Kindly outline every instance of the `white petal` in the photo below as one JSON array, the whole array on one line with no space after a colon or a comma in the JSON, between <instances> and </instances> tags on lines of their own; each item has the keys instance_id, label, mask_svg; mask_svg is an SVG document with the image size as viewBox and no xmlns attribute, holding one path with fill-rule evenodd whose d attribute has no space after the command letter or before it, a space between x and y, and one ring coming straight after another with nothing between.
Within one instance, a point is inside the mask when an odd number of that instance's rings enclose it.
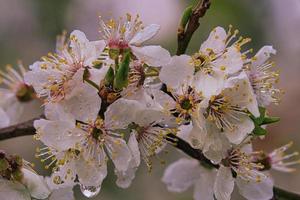
<instances>
[{"instance_id":1,"label":"white petal","mask_svg":"<svg viewBox=\"0 0 300 200\"><path fill-rule=\"evenodd\" d=\"M233 192L234 186L234 179L232 176L232 174L231 169L223 166L221 166L218 170L218 171L214 186L214 192L216 199L221 200L230 200L231 198L231 193Z\"/></svg>"},{"instance_id":2,"label":"white petal","mask_svg":"<svg viewBox=\"0 0 300 200\"><path fill-rule=\"evenodd\" d=\"M273 195L273 186L274 184L272 179L271 178L267 178L265 179L260 182L251 182L247 181L237 178L236 181L237 185L239 189L240 194L249 200L268 200L272 199Z\"/></svg>"},{"instance_id":3,"label":"white petal","mask_svg":"<svg viewBox=\"0 0 300 200\"><path fill-rule=\"evenodd\" d=\"M255 127L253 122L249 117L248 115L242 114L244 115L239 115L239 119L238 123L234 129L232 130L225 129L224 133L231 143L238 144L239 144L243 141L246 136L252 132Z\"/></svg>"},{"instance_id":4,"label":"white petal","mask_svg":"<svg viewBox=\"0 0 300 200\"><path fill-rule=\"evenodd\" d=\"M201 176L199 180L195 183L194 192L194 199L197 200L214 200L214 193L213 189L216 176L216 170L212 169L206 169L203 167L201 167Z\"/></svg>"},{"instance_id":5,"label":"white petal","mask_svg":"<svg viewBox=\"0 0 300 200\"><path fill-rule=\"evenodd\" d=\"M84 134L84 132L79 129L75 128L75 124L73 122L65 121L55 121L41 120L37 120L34 122L34 126L40 134L41 134L40 139L45 145L52 147L60 151L66 150L70 148L73 148L77 142L81 140L81 138Z\"/></svg>"},{"instance_id":6,"label":"white petal","mask_svg":"<svg viewBox=\"0 0 300 200\"><path fill-rule=\"evenodd\" d=\"M76 167L77 173L79 180L80 184L81 184L88 187L88 186L101 187L103 181L107 175L107 164L104 162L101 166L97 166L93 163L90 162L90 163L87 162L82 159L81 159L76 162Z\"/></svg>"},{"instance_id":7,"label":"white petal","mask_svg":"<svg viewBox=\"0 0 300 200\"><path fill-rule=\"evenodd\" d=\"M72 187L68 187L70 188L64 188L53 190L49 199L50 200L75 200L74 193Z\"/></svg>"},{"instance_id":8,"label":"white petal","mask_svg":"<svg viewBox=\"0 0 300 200\"><path fill-rule=\"evenodd\" d=\"M137 33L129 43L130 45L139 46L144 42L151 39L152 38L157 34L160 28L160 26L156 24L151 24L147 26L144 29Z\"/></svg>"},{"instance_id":9,"label":"white petal","mask_svg":"<svg viewBox=\"0 0 300 200\"><path fill-rule=\"evenodd\" d=\"M250 82L247 76L243 71L241 74L235 77L229 79L227 83L227 86L224 87L228 88L224 90L224 95L230 98L230 102L234 105L238 105L243 108L243 107L248 109L256 118L260 115L258 108L258 104L250 83Z\"/></svg>"},{"instance_id":10,"label":"white petal","mask_svg":"<svg viewBox=\"0 0 300 200\"><path fill-rule=\"evenodd\" d=\"M160 46L149 46L139 47L131 46L132 51L135 56L142 62L146 63L147 65L155 67L159 67L165 65L170 62L171 57L169 52L165 49Z\"/></svg>"},{"instance_id":11,"label":"white petal","mask_svg":"<svg viewBox=\"0 0 300 200\"><path fill-rule=\"evenodd\" d=\"M132 160L133 160L135 164L134 164L136 167L140 165L140 153L137 140L135 136L135 133L131 133L130 137L128 141L128 146L130 150L132 156Z\"/></svg>"},{"instance_id":12,"label":"white petal","mask_svg":"<svg viewBox=\"0 0 300 200\"><path fill-rule=\"evenodd\" d=\"M213 74L207 74L201 71L200 70L197 74L196 72L194 83L195 86L197 91L202 92L203 96L209 98L210 96L218 94L223 88L225 83L225 73L219 70L215 70Z\"/></svg>"},{"instance_id":13,"label":"white petal","mask_svg":"<svg viewBox=\"0 0 300 200\"><path fill-rule=\"evenodd\" d=\"M136 119L136 115L139 110L144 107L138 102L133 100L129 100L121 98L110 105L105 113L105 124L111 129L121 129L125 128Z\"/></svg>"},{"instance_id":14,"label":"white petal","mask_svg":"<svg viewBox=\"0 0 300 200\"><path fill-rule=\"evenodd\" d=\"M10 122L9 116L7 114L0 106L0 128L3 128L9 126Z\"/></svg>"},{"instance_id":15,"label":"white petal","mask_svg":"<svg viewBox=\"0 0 300 200\"><path fill-rule=\"evenodd\" d=\"M30 193L32 197L39 199L43 199L47 198L50 194L50 191L43 177L38 175L34 172L30 170L24 168L22 169L23 175L22 183L26 186Z\"/></svg>"},{"instance_id":16,"label":"white petal","mask_svg":"<svg viewBox=\"0 0 300 200\"><path fill-rule=\"evenodd\" d=\"M123 139L106 136L105 139L105 146L108 152L108 153L114 164L116 169L119 171L125 171L127 170L132 157L129 149L126 143Z\"/></svg>"},{"instance_id":17,"label":"white petal","mask_svg":"<svg viewBox=\"0 0 300 200\"><path fill-rule=\"evenodd\" d=\"M229 47L225 53L219 58L212 62L213 67L219 70L223 70L226 74L232 74L237 72L241 70L243 66L242 54L241 53L235 46L231 46L233 47Z\"/></svg>"},{"instance_id":18,"label":"white petal","mask_svg":"<svg viewBox=\"0 0 300 200\"><path fill-rule=\"evenodd\" d=\"M212 49L216 55L217 54L225 50L225 45L227 36L226 31L221 27L217 27L213 29L208 38L201 46L199 50L206 54L209 54Z\"/></svg>"},{"instance_id":19,"label":"white petal","mask_svg":"<svg viewBox=\"0 0 300 200\"><path fill-rule=\"evenodd\" d=\"M183 158L168 166L164 173L162 180L167 186L168 190L170 191L177 192L181 192L185 191L191 186L200 178L200 174L201 172L199 168L199 164L197 160L194 160Z\"/></svg>"},{"instance_id":20,"label":"white petal","mask_svg":"<svg viewBox=\"0 0 300 200\"><path fill-rule=\"evenodd\" d=\"M261 65L264 63L270 58L271 54L276 54L276 50L271 46L265 46L263 47L258 51L254 57L254 59L252 63L252 65L256 67L256 66L260 66Z\"/></svg>"},{"instance_id":21,"label":"white petal","mask_svg":"<svg viewBox=\"0 0 300 200\"><path fill-rule=\"evenodd\" d=\"M61 107L61 108L65 113L70 114L77 120L81 121L86 122L89 120L93 121L97 118L101 105L101 99L98 94L96 90L90 86L85 84L82 84L81 88L77 88L75 93L75 91L73 91L73 96L67 99L66 99L60 103Z\"/></svg>"},{"instance_id":22,"label":"white petal","mask_svg":"<svg viewBox=\"0 0 300 200\"><path fill-rule=\"evenodd\" d=\"M25 186L20 183L16 182L9 181L5 179L0 178L0 199L7 200L31 200L30 194L29 193Z\"/></svg>"},{"instance_id":23,"label":"white petal","mask_svg":"<svg viewBox=\"0 0 300 200\"><path fill-rule=\"evenodd\" d=\"M170 62L166 65L163 65L162 69L161 69L159 77L161 81L167 85L167 86L172 88L175 89L185 84L188 84L190 79L192 78L194 71L194 70L193 66L189 63L191 58L189 56L185 55L180 55L182 56L176 56L172 57Z\"/></svg>"},{"instance_id":24,"label":"white petal","mask_svg":"<svg viewBox=\"0 0 300 200\"><path fill-rule=\"evenodd\" d=\"M211 160L215 162L215 163L219 163L227 154L228 149L230 148L230 144L227 138L221 133L217 130L214 124L209 123L207 129L207 131L205 139L203 141L203 152L206 157Z\"/></svg>"},{"instance_id":25,"label":"white petal","mask_svg":"<svg viewBox=\"0 0 300 200\"><path fill-rule=\"evenodd\" d=\"M193 128L193 126L191 122L190 124L186 125L182 125L178 127L178 131L176 135L177 136L186 141L189 142L189 136Z\"/></svg>"},{"instance_id":26,"label":"white petal","mask_svg":"<svg viewBox=\"0 0 300 200\"><path fill-rule=\"evenodd\" d=\"M107 72L109 68L108 66L103 66L99 69L94 69L96 68L89 69L90 75L89 79L98 85L100 85L101 81L104 79Z\"/></svg>"}]
</instances>

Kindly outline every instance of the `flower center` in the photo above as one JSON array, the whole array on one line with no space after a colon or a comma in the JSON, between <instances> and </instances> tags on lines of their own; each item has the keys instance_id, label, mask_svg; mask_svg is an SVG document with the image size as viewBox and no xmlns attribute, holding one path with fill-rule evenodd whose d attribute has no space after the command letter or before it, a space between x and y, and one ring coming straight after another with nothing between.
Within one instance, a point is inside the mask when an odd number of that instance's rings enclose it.
<instances>
[{"instance_id":1,"label":"flower center","mask_svg":"<svg viewBox=\"0 0 300 200\"><path fill-rule=\"evenodd\" d=\"M213 73L213 69L211 65L210 64L212 59L211 57L204 54L200 52L198 52L193 55L191 60L190 63L194 66L195 70L194 72L197 73L198 71L202 71L207 74L211 74Z\"/></svg>"},{"instance_id":2,"label":"flower center","mask_svg":"<svg viewBox=\"0 0 300 200\"><path fill-rule=\"evenodd\" d=\"M21 102L28 102L32 100L35 96L35 94L34 90L32 86L28 86L27 84L21 84L18 88L17 92L16 90L16 95L17 99Z\"/></svg>"},{"instance_id":3,"label":"flower center","mask_svg":"<svg viewBox=\"0 0 300 200\"><path fill-rule=\"evenodd\" d=\"M244 109L237 105L232 105L227 97L221 94L216 96L212 96L210 100L209 101L209 106L208 106L204 115L205 118L213 122L217 127L219 129L224 132L224 129L228 129L231 131L235 130L236 125L234 125L234 122L239 122L239 115L242 114L247 114L245 110L246 109Z\"/></svg>"}]
</instances>

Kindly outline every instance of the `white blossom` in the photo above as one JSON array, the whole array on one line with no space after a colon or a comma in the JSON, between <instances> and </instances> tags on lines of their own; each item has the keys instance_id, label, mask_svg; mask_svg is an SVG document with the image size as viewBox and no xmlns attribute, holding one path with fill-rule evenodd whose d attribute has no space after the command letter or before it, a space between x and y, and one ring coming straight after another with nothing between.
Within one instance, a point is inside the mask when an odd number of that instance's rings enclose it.
<instances>
[{"instance_id":1,"label":"white blossom","mask_svg":"<svg viewBox=\"0 0 300 200\"><path fill-rule=\"evenodd\" d=\"M143 43L151 39L159 32L160 26L155 24L147 25L149 26L144 27L138 15L133 19L131 15L127 14L126 18L121 18L117 21L112 19L105 23L100 17L100 30L105 41L107 46L112 49L119 49L123 50L130 49L139 61L143 62L150 66L158 67L168 63L170 59L170 53L165 49L160 46L152 45L144 46Z\"/></svg>"}]
</instances>

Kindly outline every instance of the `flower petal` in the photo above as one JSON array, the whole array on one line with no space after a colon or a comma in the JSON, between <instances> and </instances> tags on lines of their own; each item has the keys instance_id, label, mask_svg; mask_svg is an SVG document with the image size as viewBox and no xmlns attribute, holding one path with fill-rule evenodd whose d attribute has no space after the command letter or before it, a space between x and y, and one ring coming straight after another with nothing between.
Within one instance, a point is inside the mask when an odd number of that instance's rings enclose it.
<instances>
[{"instance_id":1,"label":"flower petal","mask_svg":"<svg viewBox=\"0 0 300 200\"><path fill-rule=\"evenodd\" d=\"M215 54L221 53L220 52L224 51L224 50L226 46L226 41L227 35L225 30L221 27L217 27L215 28L214 28L205 42L201 45L200 50L202 52L206 54L209 54L212 49Z\"/></svg>"},{"instance_id":2,"label":"flower petal","mask_svg":"<svg viewBox=\"0 0 300 200\"><path fill-rule=\"evenodd\" d=\"M189 64L189 62L191 58L189 56L185 55L180 55L182 56L176 56L172 57L170 61L167 65L163 65L162 69L161 69L159 77L161 81L167 85L169 87L176 89L185 84L188 84L192 77L194 72L194 70L193 66Z\"/></svg>"},{"instance_id":3,"label":"flower petal","mask_svg":"<svg viewBox=\"0 0 300 200\"><path fill-rule=\"evenodd\" d=\"M181 192L185 191L197 181L200 177L200 173L199 164L197 160L183 158L168 166L164 173L162 180L167 186L168 190L170 191L177 192Z\"/></svg>"},{"instance_id":4,"label":"flower petal","mask_svg":"<svg viewBox=\"0 0 300 200\"><path fill-rule=\"evenodd\" d=\"M11 200L31 200L30 194L29 193L25 186L20 183L11 181L1 178L0 179L0 199Z\"/></svg>"},{"instance_id":5,"label":"flower petal","mask_svg":"<svg viewBox=\"0 0 300 200\"><path fill-rule=\"evenodd\" d=\"M267 200L272 199L273 195L273 188L274 184L272 179L268 177L260 182L246 181L242 179L238 178L236 180L237 185L239 189L240 194L246 198L248 200Z\"/></svg>"},{"instance_id":6,"label":"flower petal","mask_svg":"<svg viewBox=\"0 0 300 200\"><path fill-rule=\"evenodd\" d=\"M219 70L221 70L225 72L227 74L233 74L241 70L243 66L242 53L234 46L227 48L225 53L219 58L212 62L213 67Z\"/></svg>"},{"instance_id":7,"label":"flower petal","mask_svg":"<svg viewBox=\"0 0 300 200\"><path fill-rule=\"evenodd\" d=\"M214 194L217 200L230 200L231 198L231 193L233 192L234 186L234 179L232 176L232 174L231 169L223 166L221 166L218 170L218 171L214 185Z\"/></svg>"},{"instance_id":8,"label":"flower petal","mask_svg":"<svg viewBox=\"0 0 300 200\"><path fill-rule=\"evenodd\" d=\"M66 150L70 148L73 148L77 142L81 140L81 138L84 134L84 132L79 129L75 128L75 123L74 123L67 121L52 121L46 120L40 119L42 120L37 120L34 122L34 126L39 134L40 134L40 140L46 145L56 149L60 151Z\"/></svg>"},{"instance_id":9,"label":"flower petal","mask_svg":"<svg viewBox=\"0 0 300 200\"><path fill-rule=\"evenodd\" d=\"M117 174L117 179L116 183L119 187L124 188L128 188L131 184L132 180L135 178L135 174L137 169L140 164L140 153L137 140L136 141L135 133L131 133L128 143L128 146L130 150L132 157L127 170L125 171L121 171L115 170L116 176Z\"/></svg>"},{"instance_id":10,"label":"flower petal","mask_svg":"<svg viewBox=\"0 0 300 200\"><path fill-rule=\"evenodd\" d=\"M7 114L0 106L0 128L3 128L9 126L10 122L9 116Z\"/></svg>"},{"instance_id":11,"label":"flower petal","mask_svg":"<svg viewBox=\"0 0 300 200\"><path fill-rule=\"evenodd\" d=\"M23 176L22 183L26 186L30 193L32 197L39 199L43 199L47 198L50 194L50 191L43 177L38 175L34 172L31 170L23 168L22 170L23 174Z\"/></svg>"},{"instance_id":12,"label":"flower petal","mask_svg":"<svg viewBox=\"0 0 300 200\"><path fill-rule=\"evenodd\" d=\"M49 199L50 200L75 200L74 193L72 187L67 187L69 188L62 188L53 190Z\"/></svg>"},{"instance_id":13,"label":"flower petal","mask_svg":"<svg viewBox=\"0 0 300 200\"><path fill-rule=\"evenodd\" d=\"M160 26L156 24L151 24L147 26L144 29L137 33L129 43L130 45L139 46L144 42L151 39L152 38L157 34L160 28Z\"/></svg>"},{"instance_id":14,"label":"flower petal","mask_svg":"<svg viewBox=\"0 0 300 200\"><path fill-rule=\"evenodd\" d=\"M194 192L194 199L197 200L214 200L214 193L213 189L216 176L216 170L212 169L207 169L203 167L200 167L201 171L201 178L195 183Z\"/></svg>"},{"instance_id":15,"label":"flower petal","mask_svg":"<svg viewBox=\"0 0 300 200\"><path fill-rule=\"evenodd\" d=\"M218 94L223 88L225 83L225 73L219 70L215 70L213 74L207 74L201 71L200 71L195 75L194 84L197 91L202 92L203 96L209 98L210 96Z\"/></svg>"},{"instance_id":16,"label":"flower petal","mask_svg":"<svg viewBox=\"0 0 300 200\"><path fill-rule=\"evenodd\" d=\"M269 58L270 58L271 54L276 54L276 50L271 46L263 46L256 54L253 59L252 64L254 66L259 66L266 62Z\"/></svg>"},{"instance_id":17,"label":"flower petal","mask_svg":"<svg viewBox=\"0 0 300 200\"><path fill-rule=\"evenodd\" d=\"M123 139L119 138L112 137L110 136L106 136L105 139L105 146L108 153L114 164L116 169L119 171L125 171L127 170L132 157L129 149L126 143Z\"/></svg>"},{"instance_id":18,"label":"flower petal","mask_svg":"<svg viewBox=\"0 0 300 200\"><path fill-rule=\"evenodd\" d=\"M167 64L168 63L169 63L171 57L169 52L165 49L160 46L149 46L139 47L131 46L132 51L135 56L142 62L146 63L147 65L155 67L159 67Z\"/></svg>"},{"instance_id":19,"label":"flower petal","mask_svg":"<svg viewBox=\"0 0 300 200\"><path fill-rule=\"evenodd\" d=\"M101 187L103 181L107 175L107 165L108 164L104 163L99 166L96 166L96 165L90 162L89 163L83 160L84 159L79 159L76 163L76 167L77 173L79 180L80 184L81 184L87 187L92 186L97 187Z\"/></svg>"}]
</instances>

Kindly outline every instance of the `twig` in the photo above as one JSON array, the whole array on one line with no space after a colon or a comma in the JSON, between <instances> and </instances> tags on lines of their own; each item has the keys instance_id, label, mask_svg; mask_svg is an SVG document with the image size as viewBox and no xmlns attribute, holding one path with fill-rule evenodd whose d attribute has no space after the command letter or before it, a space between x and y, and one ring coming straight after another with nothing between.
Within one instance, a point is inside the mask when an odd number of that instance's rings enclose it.
<instances>
[{"instance_id":1,"label":"twig","mask_svg":"<svg viewBox=\"0 0 300 200\"><path fill-rule=\"evenodd\" d=\"M19 124L10 126L2 129L0 129L0 141L8 139L22 136L33 135L35 134L35 128L33 127L33 123L37 118L30 120Z\"/></svg>"},{"instance_id":2,"label":"twig","mask_svg":"<svg viewBox=\"0 0 300 200\"><path fill-rule=\"evenodd\" d=\"M200 25L199 19L203 17L210 6L210 0L201 0L193 9L193 11L189 19L186 29L182 29L182 27L181 26L178 30L177 40L178 44L176 55L179 55L184 54L193 35Z\"/></svg>"},{"instance_id":3,"label":"twig","mask_svg":"<svg viewBox=\"0 0 300 200\"><path fill-rule=\"evenodd\" d=\"M171 133L167 135L166 140L168 141L174 146L183 152L191 157L200 161L200 163L213 168L219 168L219 165L213 164L210 160L206 158L200 150L192 148L188 143L175 135ZM300 194L293 193L288 191L286 191L277 187L272 188L274 192L274 196L272 200L300 200Z\"/></svg>"}]
</instances>

